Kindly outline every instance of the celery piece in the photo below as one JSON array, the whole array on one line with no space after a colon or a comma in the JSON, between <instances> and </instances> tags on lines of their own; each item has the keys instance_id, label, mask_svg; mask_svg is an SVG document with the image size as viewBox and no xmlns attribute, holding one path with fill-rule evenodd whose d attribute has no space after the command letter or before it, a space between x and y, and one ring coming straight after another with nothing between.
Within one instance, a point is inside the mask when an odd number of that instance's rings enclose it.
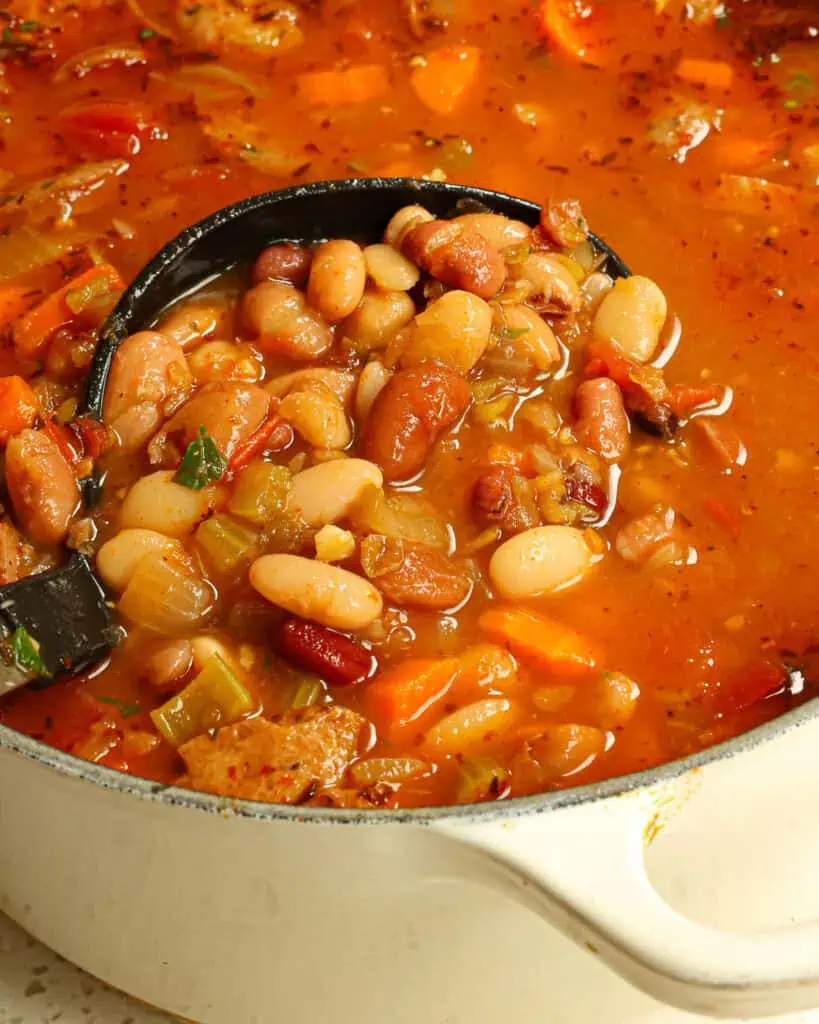
<instances>
[{"instance_id":1,"label":"celery piece","mask_svg":"<svg viewBox=\"0 0 819 1024\"><path fill-rule=\"evenodd\" d=\"M215 514L203 522L196 531L195 538L209 565L219 573L228 574L252 559L258 550L259 536L257 531L224 514Z\"/></svg>"},{"instance_id":2,"label":"celery piece","mask_svg":"<svg viewBox=\"0 0 819 1024\"><path fill-rule=\"evenodd\" d=\"M255 461L246 467L239 476L229 503L230 510L233 514L256 524L266 524L282 514L286 507L292 477L290 472L286 467L260 461Z\"/></svg>"}]
</instances>

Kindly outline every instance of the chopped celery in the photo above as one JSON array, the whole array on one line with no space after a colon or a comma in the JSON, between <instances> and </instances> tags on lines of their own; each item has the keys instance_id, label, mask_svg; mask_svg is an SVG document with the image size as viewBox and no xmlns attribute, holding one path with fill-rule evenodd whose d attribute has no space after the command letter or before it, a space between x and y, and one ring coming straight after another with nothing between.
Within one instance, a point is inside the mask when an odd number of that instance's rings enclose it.
<instances>
[{"instance_id":1,"label":"chopped celery","mask_svg":"<svg viewBox=\"0 0 819 1024\"><path fill-rule=\"evenodd\" d=\"M269 524L271 520L281 515L286 508L292 477L287 467L275 465L258 460L251 463L241 472L229 503L230 510L233 514L257 524Z\"/></svg>"},{"instance_id":2,"label":"chopped celery","mask_svg":"<svg viewBox=\"0 0 819 1024\"><path fill-rule=\"evenodd\" d=\"M504 394L490 401L477 404L474 409L473 416L477 422L489 425L497 424L506 419L511 412L516 397L511 394Z\"/></svg>"},{"instance_id":3,"label":"chopped celery","mask_svg":"<svg viewBox=\"0 0 819 1024\"><path fill-rule=\"evenodd\" d=\"M151 712L151 717L157 729L171 745L178 747L189 740L210 730L234 722L250 713L256 706L252 695L218 655L214 653L208 659L202 669L188 685L159 708Z\"/></svg>"},{"instance_id":4,"label":"chopped celery","mask_svg":"<svg viewBox=\"0 0 819 1024\"><path fill-rule=\"evenodd\" d=\"M258 532L227 515L215 514L200 525L195 534L196 541L202 550L209 565L219 573L226 574L233 572L243 563L249 561L257 551L259 542Z\"/></svg>"},{"instance_id":5,"label":"chopped celery","mask_svg":"<svg viewBox=\"0 0 819 1024\"><path fill-rule=\"evenodd\" d=\"M496 799L503 795L507 787L508 773L494 759L487 757L476 757L467 759L459 766L460 780L457 792L457 798L459 803L471 803L489 799Z\"/></svg>"},{"instance_id":6,"label":"chopped celery","mask_svg":"<svg viewBox=\"0 0 819 1024\"><path fill-rule=\"evenodd\" d=\"M318 702L322 696L324 691L321 681L317 676L310 675L306 675L300 678L290 702L290 707L296 709L310 706Z\"/></svg>"}]
</instances>

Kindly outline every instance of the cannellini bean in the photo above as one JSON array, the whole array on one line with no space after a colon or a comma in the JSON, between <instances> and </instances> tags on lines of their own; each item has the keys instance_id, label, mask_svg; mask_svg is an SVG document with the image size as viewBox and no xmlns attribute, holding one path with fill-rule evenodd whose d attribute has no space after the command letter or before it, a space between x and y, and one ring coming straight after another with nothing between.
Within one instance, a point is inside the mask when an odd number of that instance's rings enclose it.
<instances>
[{"instance_id":1,"label":"cannellini bean","mask_svg":"<svg viewBox=\"0 0 819 1024\"><path fill-rule=\"evenodd\" d=\"M184 349L188 349L201 340L215 333L225 322L227 310L222 306L199 303L183 304L174 309L159 323L157 330L168 339L178 344Z\"/></svg>"},{"instance_id":2,"label":"cannellini bean","mask_svg":"<svg viewBox=\"0 0 819 1024\"><path fill-rule=\"evenodd\" d=\"M498 214L486 213L470 213L453 218L455 222L469 228L476 230L494 247L500 250L511 245L517 245L529 238L532 229L523 222L511 219Z\"/></svg>"},{"instance_id":3,"label":"cannellini bean","mask_svg":"<svg viewBox=\"0 0 819 1024\"><path fill-rule=\"evenodd\" d=\"M122 530L131 529L153 530L170 537L180 537L189 532L206 516L209 510L209 495L207 490L195 490L173 482L174 471L161 470L145 476L136 481L126 495L120 510L119 525Z\"/></svg>"},{"instance_id":4,"label":"cannellini bean","mask_svg":"<svg viewBox=\"0 0 819 1024\"><path fill-rule=\"evenodd\" d=\"M490 561L489 571L492 582L503 597L520 599L556 591L577 582L587 574L592 564L592 553L581 530L561 525L548 525L527 530L507 540L496 549Z\"/></svg>"},{"instance_id":5,"label":"cannellini bean","mask_svg":"<svg viewBox=\"0 0 819 1024\"><path fill-rule=\"evenodd\" d=\"M416 225L434 220L434 216L426 209L417 205L400 208L388 222L384 235L384 242L394 247L398 248L409 230Z\"/></svg>"},{"instance_id":6,"label":"cannellini bean","mask_svg":"<svg viewBox=\"0 0 819 1024\"><path fill-rule=\"evenodd\" d=\"M263 376L264 368L260 359L250 345L226 341L212 341L203 343L188 356L188 365L196 381L201 384L224 381L241 382L256 382Z\"/></svg>"},{"instance_id":7,"label":"cannellini bean","mask_svg":"<svg viewBox=\"0 0 819 1024\"><path fill-rule=\"evenodd\" d=\"M216 655L228 666L234 671L238 671L239 667L235 657L225 644L215 637L208 635L200 635L195 637L190 641L193 655L193 663L196 670L201 670L210 657Z\"/></svg>"},{"instance_id":8,"label":"cannellini bean","mask_svg":"<svg viewBox=\"0 0 819 1024\"><path fill-rule=\"evenodd\" d=\"M522 279L531 283L534 289L533 298L538 297L542 303L556 305L567 310L577 310L581 303L581 295L578 281L567 266L562 262L556 254L538 252L532 254L521 263L517 263L509 265L509 276L516 281Z\"/></svg>"},{"instance_id":9,"label":"cannellini bean","mask_svg":"<svg viewBox=\"0 0 819 1024\"><path fill-rule=\"evenodd\" d=\"M360 246L348 239L334 239L320 245L314 253L307 286L307 299L311 307L316 310L330 323L337 322L349 316L357 307L363 297L366 280L366 264Z\"/></svg>"},{"instance_id":10,"label":"cannellini bean","mask_svg":"<svg viewBox=\"0 0 819 1024\"><path fill-rule=\"evenodd\" d=\"M306 383L290 391L281 402L278 413L287 422L310 444L319 449L339 450L348 446L352 438L351 428L343 405L337 396L320 381Z\"/></svg>"},{"instance_id":11,"label":"cannellini bean","mask_svg":"<svg viewBox=\"0 0 819 1024\"><path fill-rule=\"evenodd\" d=\"M359 377L355 400L355 414L358 422L364 422L367 418L377 397L386 385L391 375L389 370L379 360L373 360L364 367Z\"/></svg>"},{"instance_id":12,"label":"cannellini bean","mask_svg":"<svg viewBox=\"0 0 819 1024\"><path fill-rule=\"evenodd\" d=\"M383 604L379 591L369 582L347 570L296 555L273 554L263 556L255 561L250 568L250 584L266 599L292 613L330 627L345 630L363 629L381 615Z\"/></svg>"},{"instance_id":13,"label":"cannellini bean","mask_svg":"<svg viewBox=\"0 0 819 1024\"><path fill-rule=\"evenodd\" d=\"M338 397L340 401L346 405L352 396L356 381L355 375L348 371L318 367L303 369L276 377L266 384L266 389L273 397L282 398L292 390L297 388L306 383L318 382L324 385Z\"/></svg>"},{"instance_id":14,"label":"cannellini bean","mask_svg":"<svg viewBox=\"0 0 819 1024\"><path fill-rule=\"evenodd\" d=\"M329 328L318 313L308 307L303 293L288 285L278 282L263 282L250 289L245 295L242 304L243 316L248 326L257 338L257 343L264 352L281 355L300 361L310 361L321 357L332 346L333 336Z\"/></svg>"},{"instance_id":15,"label":"cannellini bean","mask_svg":"<svg viewBox=\"0 0 819 1024\"><path fill-rule=\"evenodd\" d=\"M515 690L518 682L517 666L514 658L505 648L493 643L479 643L470 647L458 658L459 668L459 676L467 678L478 687L502 691L508 688Z\"/></svg>"},{"instance_id":16,"label":"cannellini bean","mask_svg":"<svg viewBox=\"0 0 819 1024\"><path fill-rule=\"evenodd\" d=\"M300 514L308 526L316 527L335 522L347 516L367 487L381 488L383 481L382 471L373 463L362 459L348 458L319 464L297 473L292 480L289 507Z\"/></svg>"},{"instance_id":17,"label":"cannellini bean","mask_svg":"<svg viewBox=\"0 0 819 1024\"><path fill-rule=\"evenodd\" d=\"M591 695L595 702L595 706L600 710L594 718L602 728L613 728L624 724L634 713L641 689L634 680L622 672L603 672Z\"/></svg>"},{"instance_id":18,"label":"cannellini bean","mask_svg":"<svg viewBox=\"0 0 819 1024\"><path fill-rule=\"evenodd\" d=\"M644 363L650 360L656 351L667 314L667 301L661 289L649 278L637 275L626 278L619 278L600 303L593 321L593 332L596 339L613 344L634 361Z\"/></svg>"},{"instance_id":19,"label":"cannellini bean","mask_svg":"<svg viewBox=\"0 0 819 1024\"><path fill-rule=\"evenodd\" d=\"M427 742L442 752L455 754L461 752L481 742L489 732L495 733L501 728L508 725L515 714L515 708L511 701L503 696L483 699L461 708L446 716L428 731L426 737Z\"/></svg>"},{"instance_id":20,"label":"cannellini bean","mask_svg":"<svg viewBox=\"0 0 819 1024\"><path fill-rule=\"evenodd\" d=\"M378 288L389 290L399 290L408 291L420 280L420 271L412 262L399 251L390 245L379 243L368 246L363 250L368 274Z\"/></svg>"},{"instance_id":21,"label":"cannellini bean","mask_svg":"<svg viewBox=\"0 0 819 1024\"><path fill-rule=\"evenodd\" d=\"M97 552L96 563L98 571L104 582L113 589L121 591L127 586L139 561L148 553L157 552L163 553L174 551L181 555L184 551L179 541L155 530L138 528L130 528L122 530L115 536L103 544Z\"/></svg>"},{"instance_id":22,"label":"cannellini bean","mask_svg":"<svg viewBox=\"0 0 819 1024\"><path fill-rule=\"evenodd\" d=\"M145 665L145 673L150 684L155 687L161 689L169 686L186 674L190 670L193 660L193 651L191 642L185 639L165 642L150 654Z\"/></svg>"},{"instance_id":23,"label":"cannellini bean","mask_svg":"<svg viewBox=\"0 0 819 1024\"><path fill-rule=\"evenodd\" d=\"M538 370L545 371L552 369L561 359L560 346L550 326L531 308L522 304L504 306L506 331L513 334L509 342L511 347L533 363Z\"/></svg>"},{"instance_id":24,"label":"cannellini bean","mask_svg":"<svg viewBox=\"0 0 819 1024\"><path fill-rule=\"evenodd\" d=\"M492 310L486 301L469 292L454 290L446 293L436 300L430 302L425 311L416 317L400 356L401 365L407 367L431 360L437 360L465 373L473 368L486 350L490 336L492 321Z\"/></svg>"},{"instance_id":25,"label":"cannellini bean","mask_svg":"<svg viewBox=\"0 0 819 1024\"><path fill-rule=\"evenodd\" d=\"M412 320L415 314L415 304L405 291L385 291L374 287L366 292L358 306L342 325L343 336L352 341L357 352L362 353L385 348L394 336Z\"/></svg>"},{"instance_id":26,"label":"cannellini bean","mask_svg":"<svg viewBox=\"0 0 819 1024\"><path fill-rule=\"evenodd\" d=\"M532 754L540 766L544 774L544 783L550 778L561 777L582 769L602 754L605 748L605 734L595 727L573 724L555 724L546 726L542 735L531 744Z\"/></svg>"},{"instance_id":27,"label":"cannellini bean","mask_svg":"<svg viewBox=\"0 0 819 1024\"><path fill-rule=\"evenodd\" d=\"M613 286L614 282L609 275L600 271L597 271L590 274L581 285L581 292L583 297L584 305L590 309L595 309Z\"/></svg>"}]
</instances>

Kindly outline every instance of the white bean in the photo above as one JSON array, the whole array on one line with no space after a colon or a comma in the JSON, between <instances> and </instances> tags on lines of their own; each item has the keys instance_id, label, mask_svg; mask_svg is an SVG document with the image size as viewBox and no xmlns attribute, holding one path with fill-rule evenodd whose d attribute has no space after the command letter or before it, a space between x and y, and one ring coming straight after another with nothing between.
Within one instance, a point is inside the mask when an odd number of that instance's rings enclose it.
<instances>
[{"instance_id":1,"label":"white bean","mask_svg":"<svg viewBox=\"0 0 819 1024\"><path fill-rule=\"evenodd\" d=\"M354 242L348 239L334 239L319 245L313 256L307 288L307 299L310 305L331 323L340 321L351 314L363 297L366 280L366 266L361 248Z\"/></svg>"},{"instance_id":2,"label":"white bean","mask_svg":"<svg viewBox=\"0 0 819 1024\"><path fill-rule=\"evenodd\" d=\"M363 629L381 615L383 604L379 591L368 581L342 568L295 555L271 554L257 559L250 568L250 584L267 600L295 614L333 628L344 630Z\"/></svg>"},{"instance_id":3,"label":"white bean","mask_svg":"<svg viewBox=\"0 0 819 1024\"><path fill-rule=\"evenodd\" d=\"M290 391L281 402L278 412L308 443L318 448L337 450L345 448L352 439L351 429L343 404L331 390L319 381L306 383Z\"/></svg>"},{"instance_id":4,"label":"white bean","mask_svg":"<svg viewBox=\"0 0 819 1024\"><path fill-rule=\"evenodd\" d=\"M162 533L149 529L130 528L122 530L99 548L96 558L97 569L104 582L113 589L123 591L129 582L138 563L145 555L153 552L166 553L173 551L182 555L183 549L181 543Z\"/></svg>"},{"instance_id":5,"label":"white bean","mask_svg":"<svg viewBox=\"0 0 819 1024\"><path fill-rule=\"evenodd\" d=\"M355 414L359 423L363 423L369 415L375 400L390 378L391 373L379 360L373 360L365 365L359 377L355 400Z\"/></svg>"},{"instance_id":6,"label":"white bean","mask_svg":"<svg viewBox=\"0 0 819 1024\"><path fill-rule=\"evenodd\" d=\"M512 332L513 336L509 343L512 348L532 362L539 371L549 371L560 359L560 347L552 329L534 310L524 304L504 306L506 332Z\"/></svg>"},{"instance_id":7,"label":"white bean","mask_svg":"<svg viewBox=\"0 0 819 1024\"><path fill-rule=\"evenodd\" d=\"M119 525L121 529L137 528L156 531L170 537L180 537L189 532L207 515L209 508L209 494L206 489L196 490L173 482L174 471L161 470L145 476L136 481L127 494L120 509Z\"/></svg>"},{"instance_id":8,"label":"white bean","mask_svg":"<svg viewBox=\"0 0 819 1024\"><path fill-rule=\"evenodd\" d=\"M491 558L489 572L493 583L502 596L517 599L533 597L567 587L583 578L592 564L592 553L581 531L575 528L561 525L548 525L527 530L511 538L499 546Z\"/></svg>"},{"instance_id":9,"label":"white bean","mask_svg":"<svg viewBox=\"0 0 819 1024\"><path fill-rule=\"evenodd\" d=\"M426 209L418 205L411 205L399 209L388 222L384 235L384 242L398 249L404 237L410 229L420 224L434 220L434 216Z\"/></svg>"},{"instance_id":10,"label":"white bean","mask_svg":"<svg viewBox=\"0 0 819 1024\"><path fill-rule=\"evenodd\" d=\"M636 275L616 280L612 289L605 294L596 312L593 324L593 330L595 338L615 345L634 361L644 363L650 360L656 351L667 314L667 301L661 289L649 278Z\"/></svg>"},{"instance_id":11,"label":"white bean","mask_svg":"<svg viewBox=\"0 0 819 1024\"><path fill-rule=\"evenodd\" d=\"M435 359L465 373L475 366L488 346L492 321L492 311L487 302L470 292L453 290L430 302L425 311L416 317L413 325L407 331L407 339L401 353L401 365L407 367Z\"/></svg>"},{"instance_id":12,"label":"white bean","mask_svg":"<svg viewBox=\"0 0 819 1024\"><path fill-rule=\"evenodd\" d=\"M581 294L577 279L557 254L537 252L529 256L524 262L509 265L509 275L511 279L528 281L534 288L534 295L540 296L543 302L547 304L553 303L565 309L574 310L579 309L581 302Z\"/></svg>"},{"instance_id":13,"label":"white bean","mask_svg":"<svg viewBox=\"0 0 819 1024\"><path fill-rule=\"evenodd\" d=\"M369 276L378 287L387 290L399 290L406 291L412 288L420 278L420 270L405 256L390 245L380 243L368 246L364 250L364 256Z\"/></svg>"},{"instance_id":14,"label":"white bean","mask_svg":"<svg viewBox=\"0 0 819 1024\"><path fill-rule=\"evenodd\" d=\"M160 323L156 329L166 337L179 344L185 349L191 348L194 344L216 332L225 323L227 311L223 306L198 303L187 303L172 310Z\"/></svg>"},{"instance_id":15,"label":"white bean","mask_svg":"<svg viewBox=\"0 0 819 1024\"><path fill-rule=\"evenodd\" d=\"M450 713L429 730L426 737L427 741L443 752L452 753L460 753L481 742L489 731L496 731L508 723L515 711L513 704L502 696L480 700Z\"/></svg>"},{"instance_id":16,"label":"white bean","mask_svg":"<svg viewBox=\"0 0 819 1024\"><path fill-rule=\"evenodd\" d=\"M308 361L320 358L333 344L333 334L318 313L308 307L303 293L287 284L274 281L265 281L250 289L245 295L242 301L243 316L248 326L257 338L256 344L265 352L285 356L294 360Z\"/></svg>"},{"instance_id":17,"label":"white bean","mask_svg":"<svg viewBox=\"0 0 819 1024\"><path fill-rule=\"evenodd\" d=\"M415 314L415 306L409 295L403 291L386 291L376 288L370 288L364 295L359 305L350 316L346 318L342 326L343 336L348 339L359 354L386 347L399 331L412 321Z\"/></svg>"},{"instance_id":18,"label":"white bean","mask_svg":"<svg viewBox=\"0 0 819 1024\"><path fill-rule=\"evenodd\" d=\"M157 688L162 689L171 685L189 671L193 660L193 653L191 643L185 639L165 642L149 655L145 664L145 674L150 684Z\"/></svg>"},{"instance_id":19,"label":"white bean","mask_svg":"<svg viewBox=\"0 0 819 1024\"><path fill-rule=\"evenodd\" d=\"M355 375L349 371L318 367L299 370L279 376L269 381L266 385L267 391L275 397L282 398L292 390L308 383L318 382L326 386L331 391L346 405L352 395L355 384Z\"/></svg>"},{"instance_id":20,"label":"white bean","mask_svg":"<svg viewBox=\"0 0 819 1024\"><path fill-rule=\"evenodd\" d=\"M477 231L494 247L500 250L511 245L517 245L529 238L532 230L527 224L498 214L486 213L464 214L454 218L455 222Z\"/></svg>"},{"instance_id":21,"label":"white bean","mask_svg":"<svg viewBox=\"0 0 819 1024\"><path fill-rule=\"evenodd\" d=\"M359 499L367 487L374 486L379 489L383 483L383 475L378 466L366 460L351 458L322 463L301 471L293 477L290 495L290 507L299 513L309 526L314 527L336 522L346 516Z\"/></svg>"},{"instance_id":22,"label":"white bean","mask_svg":"<svg viewBox=\"0 0 819 1024\"><path fill-rule=\"evenodd\" d=\"M256 382L263 376L264 368L259 356L250 345L226 341L209 341L201 345L188 356L188 365L198 383L202 384L214 382Z\"/></svg>"}]
</instances>

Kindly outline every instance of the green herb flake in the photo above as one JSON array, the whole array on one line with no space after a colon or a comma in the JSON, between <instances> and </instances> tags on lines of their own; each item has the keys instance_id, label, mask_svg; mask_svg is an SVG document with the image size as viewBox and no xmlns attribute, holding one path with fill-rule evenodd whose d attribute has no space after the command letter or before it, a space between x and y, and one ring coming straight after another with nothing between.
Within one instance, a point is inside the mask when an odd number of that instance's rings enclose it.
<instances>
[{"instance_id":1,"label":"green herb flake","mask_svg":"<svg viewBox=\"0 0 819 1024\"><path fill-rule=\"evenodd\" d=\"M137 37L141 40L148 40L154 37L156 33L153 29L146 27L140 30Z\"/></svg>"},{"instance_id":2,"label":"green herb flake","mask_svg":"<svg viewBox=\"0 0 819 1024\"><path fill-rule=\"evenodd\" d=\"M17 27L19 32L28 33L38 31L41 27L39 22L35 20L27 20L20 23Z\"/></svg>"},{"instance_id":3,"label":"green herb flake","mask_svg":"<svg viewBox=\"0 0 819 1024\"><path fill-rule=\"evenodd\" d=\"M723 30L729 28L733 25L733 22L729 15L723 11L722 13L718 14L715 20L715 28Z\"/></svg>"},{"instance_id":4,"label":"green herb flake","mask_svg":"<svg viewBox=\"0 0 819 1024\"><path fill-rule=\"evenodd\" d=\"M210 483L217 481L222 477L227 465L213 440L208 434L204 426L200 426L197 438L190 443L182 459L173 481L194 490L200 490Z\"/></svg>"},{"instance_id":5,"label":"green herb flake","mask_svg":"<svg viewBox=\"0 0 819 1024\"><path fill-rule=\"evenodd\" d=\"M143 709L139 704L133 703L116 698L99 695L95 695L95 699L99 702L113 706L117 708L123 718L127 718L132 717L141 713Z\"/></svg>"},{"instance_id":6,"label":"green herb flake","mask_svg":"<svg viewBox=\"0 0 819 1024\"><path fill-rule=\"evenodd\" d=\"M10 28L6 27L2 33L2 41L5 43L11 44L15 42L15 37L13 32Z\"/></svg>"},{"instance_id":7,"label":"green herb flake","mask_svg":"<svg viewBox=\"0 0 819 1024\"><path fill-rule=\"evenodd\" d=\"M47 678L51 675L39 653L40 645L28 632L23 626L17 626L9 642L10 649L16 665L20 669L28 675L36 677Z\"/></svg>"},{"instance_id":8,"label":"green herb flake","mask_svg":"<svg viewBox=\"0 0 819 1024\"><path fill-rule=\"evenodd\" d=\"M783 108L787 110L792 110L799 109L802 105L801 101L795 98L789 98L784 100L782 104Z\"/></svg>"},{"instance_id":9,"label":"green herb flake","mask_svg":"<svg viewBox=\"0 0 819 1024\"><path fill-rule=\"evenodd\" d=\"M507 340L513 340L519 338L528 333L529 329L528 327L518 328L513 328L505 327L502 332L502 337Z\"/></svg>"},{"instance_id":10,"label":"green herb flake","mask_svg":"<svg viewBox=\"0 0 819 1024\"><path fill-rule=\"evenodd\" d=\"M788 90L807 88L812 88L814 84L812 76L808 73L804 71L799 71L792 76L787 82L785 86Z\"/></svg>"}]
</instances>

